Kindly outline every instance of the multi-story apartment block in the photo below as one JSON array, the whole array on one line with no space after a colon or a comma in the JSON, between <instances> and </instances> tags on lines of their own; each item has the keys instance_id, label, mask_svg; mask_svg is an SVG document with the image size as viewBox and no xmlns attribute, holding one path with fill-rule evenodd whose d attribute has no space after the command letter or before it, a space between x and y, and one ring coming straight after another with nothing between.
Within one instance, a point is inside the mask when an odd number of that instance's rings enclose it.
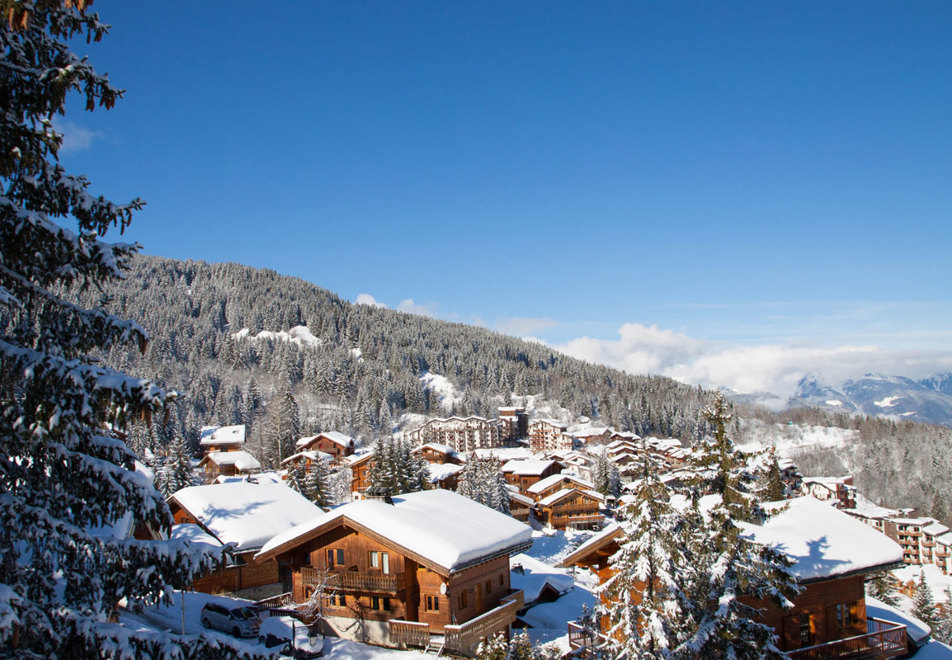
<instances>
[{"instance_id":1,"label":"multi-story apartment block","mask_svg":"<svg viewBox=\"0 0 952 660\"><path fill-rule=\"evenodd\" d=\"M535 452L542 452L567 449L573 449L574 440L572 436L566 433L567 427L558 421L543 419L538 419L529 424L529 442L531 450Z\"/></svg>"},{"instance_id":2,"label":"multi-story apartment block","mask_svg":"<svg viewBox=\"0 0 952 660\"><path fill-rule=\"evenodd\" d=\"M884 533L899 544L903 549L903 561L906 565L923 563L920 544L920 540L923 535L923 528L935 522L932 518L924 517L917 518L889 518L884 521Z\"/></svg>"},{"instance_id":3,"label":"multi-story apartment block","mask_svg":"<svg viewBox=\"0 0 952 660\"><path fill-rule=\"evenodd\" d=\"M847 509L855 508L856 504L855 488L853 484L853 479L851 475L839 477L805 477L802 481L802 487L803 493L822 501L831 501L836 508Z\"/></svg>"},{"instance_id":4,"label":"multi-story apartment block","mask_svg":"<svg viewBox=\"0 0 952 660\"><path fill-rule=\"evenodd\" d=\"M526 437L528 433L528 415L524 407L499 407L499 417L501 424L501 430L504 442Z\"/></svg>"},{"instance_id":5,"label":"multi-story apartment block","mask_svg":"<svg viewBox=\"0 0 952 660\"><path fill-rule=\"evenodd\" d=\"M477 416L463 417L438 418L430 420L420 427L408 433L406 437L419 444L435 443L445 445L458 452L469 452L478 448L503 447L503 440L500 421L496 419L492 420Z\"/></svg>"}]
</instances>

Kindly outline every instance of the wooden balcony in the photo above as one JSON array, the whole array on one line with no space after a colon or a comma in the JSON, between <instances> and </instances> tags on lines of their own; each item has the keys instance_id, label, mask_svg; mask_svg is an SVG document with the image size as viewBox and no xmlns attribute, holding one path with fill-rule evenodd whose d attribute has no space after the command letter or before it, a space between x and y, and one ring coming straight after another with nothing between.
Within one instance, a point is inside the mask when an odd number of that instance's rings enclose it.
<instances>
[{"instance_id":1,"label":"wooden balcony","mask_svg":"<svg viewBox=\"0 0 952 660\"><path fill-rule=\"evenodd\" d=\"M410 647L414 647L428 648L430 641L430 635L429 624L425 623L394 619L389 621L389 633L391 642L395 644L401 644Z\"/></svg>"},{"instance_id":2,"label":"wooden balcony","mask_svg":"<svg viewBox=\"0 0 952 660\"><path fill-rule=\"evenodd\" d=\"M309 566L303 566L301 570L302 579L305 585L312 584L320 584L322 579L326 579L326 586L331 589L346 591L356 591L378 593L396 594L405 589L405 573L386 574L370 573L363 573L352 571L325 571Z\"/></svg>"},{"instance_id":3,"label":"wooden balcony","mask_svg":"<svg viewBox=\"0 0 952 660\"><path fill-rule=\"evenodd\" d=\"M512 592L503 598L497 607L460 625L448 625L444 627L445 643L445 648L449 651L465 655L472 655L481 640L488 638L498 632L507 631L509 627L516 619L517 612L524 606L524 595L522 590Z\"/></svg>"},{"instance_id":4,"label":"wooden balcony","mask_svg":"<svg viewBox=\"0 0 952 660\"><path fill-rule=\"evenodd\" d=\"M787 652L792 660L822 660L832 658L848 658L852 660L876 660L896 657L907 653L906 626L889 621L873 618L867 618L867 634L852 637Z\"/></svg>"},{"instance_id":5,"label":"wooden balcony","mask_svg":"<svg viewBox=\"0 0 952 660\"><path fill-rule=\"evenodd\" d=\"M445 625L443 632L443 647L446 651L461 655L473 655L480 642L498 632L506 631L515 620L517 611L524 606L524 596L522 590L511 592L503 598L498 606L460 625ZM428 623L392 619L388 622L390 639L393 644L427 648L431 641L431 631ZM436 641L441 639L437 634Z\"/></svg>"}]
</instances>

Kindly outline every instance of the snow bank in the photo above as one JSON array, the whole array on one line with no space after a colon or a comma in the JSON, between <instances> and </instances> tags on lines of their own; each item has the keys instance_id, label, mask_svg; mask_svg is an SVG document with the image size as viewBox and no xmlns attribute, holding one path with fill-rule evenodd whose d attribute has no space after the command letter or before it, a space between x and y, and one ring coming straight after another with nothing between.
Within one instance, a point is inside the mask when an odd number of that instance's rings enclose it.
<instances>
[{"instance_id":1,"label":"snow bank","mask_svg":"<svg viewBox=\"0 0 952 660\"><path fill-rule=\"evenodd\" d=\"M201 446L234 444L241 445L245 443L245 433L246 429L245 425L232 425L234 426L216 427L212 426L208 427L202 427L200 443Z\"/></svg>"},{"instance_id":2,"label":"snow bank","mask_svg":"<svg viewBox=\"0 0 952 660\"><path fill-rule=\"evenodd\" d=\"M421 384L424 388L434 394L444 410L449 410L462 401L462 397L454 384L444 376L433 373L426 373L420 377Z\"/></svg>"},{"instance_id":3,"label":"snow bank","mask_svg":"<svg viewBox=\"0 0 952 660\"><path fill-rule=\"evenodd\" d=\"M906 625L909 637L918 644L931 634L931 627L919 619L879 600L866 595L866 616L882 619Z\"/></svg>"},{"instance_id":4,"label":"snow bank","mask_svg":"<svg viewBox=\"0 0 952 660\"><path fill-rule=\"evenodd\" d=\"M392 497L393 505L377 500L365 500L348 503L275 536L264 546L259 556L338 519L346 519L366 528L450 571L456 570L483 557L516 548L531 541L531 528L508 516L447 490L435 489Z\"/></svg>"}]
</instances>

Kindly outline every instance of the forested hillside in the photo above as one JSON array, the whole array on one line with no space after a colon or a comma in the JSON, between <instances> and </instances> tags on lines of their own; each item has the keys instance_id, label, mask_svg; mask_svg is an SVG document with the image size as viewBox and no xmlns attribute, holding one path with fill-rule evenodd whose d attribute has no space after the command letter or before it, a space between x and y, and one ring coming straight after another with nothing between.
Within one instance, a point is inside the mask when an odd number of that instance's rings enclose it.
<instances>
[{"instance_id":1,"label":"forested hillside","mask_svg":"<svg viewBox=\"0 0 952 660\"><path fill-rule=\"evenodd\" d=\"M519 340L480 328L344 301L327 291L302 280L236 264L214 264L139 256L125 281L109 288L108 310L139 321L153 338L144 357L130 351L108 355L108 363L154 379L182 393L176 418L157 435L179 433L194 438L202 424L249 424L253 438L266 442L268 424L279 424L281 394L291 392L297 405L302 434L332 428L369 439L389 431L404 413L496 415L496 406L518 403L528 394L566 409L570 415L585 415L622 430L692 439L705 431L702 411L709 400L708 393L663 377L634 376L564 356L540 344ZM450 405L441 406L434 388L427 388L421 378L427 372L447 377L460 394Z\"/></svg>"},{"instance_id":2,"label":"forested hillside","mask_svg":"<svg viewBox=\"0 0 952 660\"><path fill-rule=\"evenodd\" d=\"M708 430L702 412L712 398L709 393L664 377L637 376L570 358L545 347L475 327L364 305L355 305L303 280L236 264L215 264L138 256L125 281L109 288L108 310L139 321L153 338L145 356L133 351L113 352L105 360L132 373L152 377L182 394L174 417L133 442L164 444L176 433L195 440L201 425L245 423L263 460L275 459L274 437L337 429L368 441L390 432L409 413L436 415L459 414L495 415L497 405L522 404L526 396L545 410L560 410L564 417L587 416L597 423L643 434L677 437L691 443ZM947 520L952 491L950 475L952 432L948 428L807 409L777 413L739 403L733 432L738 442L771 443L806 426L854 429L851 442L834 447L808 447L792 452L808 475L852 471L858 487L875 501L891 506L913 506ZM420 378L429 373L446 377L457 395L441 400L439 389ZM93 293L85 292L86 302L93 302Z\"/></svg>"}]
</instances>

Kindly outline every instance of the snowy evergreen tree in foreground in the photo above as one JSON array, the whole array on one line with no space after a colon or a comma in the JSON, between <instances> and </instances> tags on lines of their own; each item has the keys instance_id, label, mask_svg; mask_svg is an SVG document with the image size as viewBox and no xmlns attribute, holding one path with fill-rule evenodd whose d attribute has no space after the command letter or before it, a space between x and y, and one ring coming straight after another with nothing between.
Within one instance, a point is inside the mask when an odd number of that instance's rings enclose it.
<instances>
[{"instance_id":1,"label":"snowy evergreen tree in foreground","mask_svg":"<svg viewBox=\"0 0 952 660\"><path fill-rule=\"evenodd\" d=\"M759 522L763 515L756 495L761 491L744 455L735 450L725 431L730 418L724 400L718 396L708 414L715 434L701 442L693 451L688 484L675 502L657 476L657 468L646 446L642 452L642 472L634 500L628 504L619 523L624 534L619 540L620 549L611 559L612 576L601 589L606 599L598 613L609 621L602 651L611 658L676 658L680 659L723 658L786 658L776 645L777 637L773 628L757 622L758 610L740 601L743 597L774 601L779 607L788 607L799 588L789 570L791 561L771 548L754 544L744 533L742 524Z\"/></svg>"},{"instance_id":2,"label":"snowy evergreen tree in foreground","mask_svg":"<svg viewBox=\"0 0 952 660\"><path fill-rule=\"evenodd\" d=\"M143 522L160 529L173 522L163 499L145 476L132 471L134 455L117 436L134 420L160 415L173 397L149 382L96 366L87 356L94 351L132 343L144 350L149 337L137 323L116 318L100 308L87 309L70 303L62 294L71 286L91 287L121 276L137 246L105 243L99 239L114 225L123 230L142 201L119 205L89 194L87 179L67 174L56 159L63 138L52 129L51 118L63 112L67 93L81 91L88 109L112 107L121 93L66 46L80 36L98 42L108 30L81 0L2 1L0 82L3 117L0 127L0 370L0 656L23 658L71 657L164 657L185 652L189 657L251 657L240 644L137 632L109 621L119 601L126 597L131 605L153 602L213 565L213 555L192 550L187 542L151 542L128 539L115 532L128 522ZM57 219L78 225L76 233L58 224Z\"/></svg>"},{"instance_id":3,"label":"snowy evergreen tree in foreground","mask_svg":"<svg viewBox=\"0 0 952 660\"><path fill-rule=\"evenodd\" d=\"M791 561L773 548L753 543L743 532L742 523L761 523L764 516L758 497L760 491L753 471L748 468L748 458L735 448L726 431L731 419L724 396L718 393L706 415L714 430L714 437L705 437L694 449L691 462L694 478L687 493L692 501L691 514L698 523L688 526L691 538L686 546L690 551L689 561L694 574L685 586L694 628L674 652L677 657L786 658L776 645L777 634L774 628L756 621L758 610L742 602L742 597L774 602L778 607L787 608L800 589L790 571ZM700 496L711 496L712 506L706 511L699 510Z\"/></svg>"},{"instance_id":4,"label":"snowy evergreen tree in foreground","mask_svg":"<svg viewBox=\"0 0 952 660\"><path fill-rule=\"evenodd\" d=\"M607 498L609 497L616 498L620 497L622 490L622 481L618 466L610 459L606 450L602 447L602 451L596 456L593 471L593 482L596 490Z\"/></svg>"},{"instance_id":5,"label":"snowy evergreen tree in foreground","mask_svg":"<svg viewBox=\"0 0 952 660\"><path fill-rule=\"evenodd\" d=\"M611 558L613 575L600 589L602 597L595 614L608 620L604 650L611 657L640 658L665 658L686 634L692 624L689 612L682 608L685 599L684 586L689 578L687 559L683 550L686 519L671 505L668 490L659 479L656 460L643 445L641 455L641 472L634 500L621 511L619 524L623 532L619 551Z\"/></svg>"}]
</instances>

